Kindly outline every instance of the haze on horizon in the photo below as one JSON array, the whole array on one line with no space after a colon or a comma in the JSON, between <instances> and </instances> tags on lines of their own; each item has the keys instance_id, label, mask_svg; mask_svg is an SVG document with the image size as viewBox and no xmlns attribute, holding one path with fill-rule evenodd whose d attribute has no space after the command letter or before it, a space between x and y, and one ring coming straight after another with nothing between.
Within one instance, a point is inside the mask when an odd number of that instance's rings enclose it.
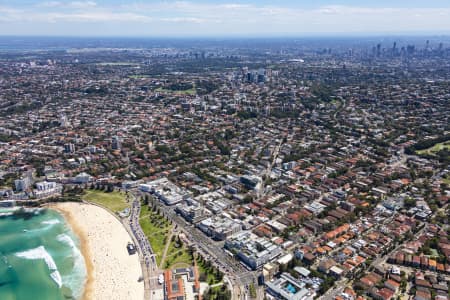
<instances>
[{"instance_id":1,"label":"haze on horizon","mask_svg":"<svg viewBox=\"0 0 450 300\"><path fill-rule=\"evenodd\" d=\"M10 1L0 0L0 35L90 36L113 36L194 37L229 36L285 36L318 35L351 35L444 34L450 33L450 2L444 0L422 1L414 0L378 1L337 0L295 1L281 0L277 1L255 0L250 1L232 0L207 1L203 0L179 1L132 1L112 0L64 1L24 0Z\"/></svg>"}]
</instances>

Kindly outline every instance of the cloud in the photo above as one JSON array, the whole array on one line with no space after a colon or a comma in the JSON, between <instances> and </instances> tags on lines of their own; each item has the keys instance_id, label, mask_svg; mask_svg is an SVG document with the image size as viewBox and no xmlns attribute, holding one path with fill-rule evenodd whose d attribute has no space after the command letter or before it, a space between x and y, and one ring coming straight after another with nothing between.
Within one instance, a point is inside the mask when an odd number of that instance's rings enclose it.
<instances>
[{"instance_id":1,"label":"cloud","mask_svg":"<svg viewBox=\"0 0 450 300\"><path fill-rule=\"evenodd\" d=\"M219 5L220 8L236 10L237 9L243 9L250 8L253 6L246 4L237 4L231 3L229 4L223 4Z\"/></svg>"},{"instance_id":2,"label":"cloud","mask_svg":"<svg viewBox=\"0 0 450 300\"><path fill-rule=\"evenodd\" d=\"M183 18L176 17L172 18L163 18L157 19L164 22L181 23L192 23L199 24L204 23L208 21L207 19L197 18Z\"/></svg>"},{"instance_id":3,"label":"cloud","mask_svg":"<svg viewBox=\"0 0 450 300\"><path fill-rule=\"evenodd\" d=\"M97 3L92 1L74 1L69 3L69 6L76 8L85 8L96 7L97 5Z\"/></svg>"},{"instance_id":4,"label":"cloud","mask_svg":"<svg viewBox=\"0 0 450 300\"><path fill-rule=\"evenodd\" d=\"M412 8L391 8L387 7L383 8L361 7L352 6L332 5L323 6L315 10L320 13L332 15L349 15L362 14L375 15L391 13L397 13L401 14Z\"/></svg>"},{"instance_id":5,"label":"cloud","mask_svg":"<svg viewBox=\"0 0 450 300\"><path fill-rule=\"evenodd\" d=\"M80 9L96 7L97 3L93 1L74 1L70 2L52 1L44 1L46 2L37 3L36 5L37 7L46 8L76 8Z\"/></svg>"},{"instance_id":6,"label":"cloud","mask_svg":"<svg viewBox=\"0 0 450 300\"><path fill-rule=\"evenodd\" d=\"M64 4L58 1L47 1L45 2L37 3L36 6L39 7L45 7L49 8L54 7L59 7L63 5Z\"/></svg>"},{"instance_id":7,"label":"cloud","mask_svg":"<svg viewBox=\"0 0 450 300\"><path fill-rule=\"evenodd\" d=\"M96 12L92 13L87 13L69 14L61 15L60 19L69 21L74 22L82 22L86 21L87 22L135 22L140 23L151 22L152 18L142 15L130 13L122 13L100 12Z\"/></svg>"},{"instance_id":8,"label":"cloud","mask_svg":"<svg viewBox=\"0 0 450 300\"><path fill-rule=\"evenodd\" d=\"M62 22L67 23L65 22L91 23L98 22L107 23L111 22L136 23L144 23L152 21L152 18L142 15L130 13L97 12L85 12L81 13L59 13L37 14L30 15L29 17L24 19L24 21L33 22L48 22L53 23Z\"/></svg>"},{"instance_id":9,"label":"cloud","mask_svg":"<svg viewBox=\"0 0 450 300\"><path fill-rule=\"evenodd\" d=\"M154 19L149 16L130 12L119 12L103 10L93 9L87 11L83 10L78 10L74 11L70 10L56 11L31 11L15 9L10 7L4 7L0 6L0 20L2 23L23 22L32 23L64 23L71 22L86 23L99 22L112 23L116 22L133 23L145 23L150 22ZM80 3L70 2L71 7L81 8ZM83 2L83 5L87 5L90 7L96 6L92 3ZM5 27L5 23L1 26Z\"/></svg>"},{"instance_id":10,"label":"cloud","mask_svg":"<svg viewBox=\"0 0 450 300\"><path fill-rule=\"evenodd\" d=\"M232 2L226 3L183 1L138 2L126 4L101 4L105 2L83 1L56 1L37 2L35 6L0 6L0 34L8 33L16 28L33 29L33 24L42 23L61 23L60 29L64 31L64 24L70 23L89 24L93 22L102 22L106 26L123 29L125 33L140 29L139 24L152 23L152 30L158 29L158 34L173 33L183 34L195 32L201 34L292 34L338 32L384 32L417 31L450 31L450 7L437 8L391 7L375 7L335 5L328 5L312 7L303 7L298 4L285 5L279 4L245 4ZM98 28L92 28L93 33ZM91 34L90 30L85 34Z\"/></svg>"}]
</instances>

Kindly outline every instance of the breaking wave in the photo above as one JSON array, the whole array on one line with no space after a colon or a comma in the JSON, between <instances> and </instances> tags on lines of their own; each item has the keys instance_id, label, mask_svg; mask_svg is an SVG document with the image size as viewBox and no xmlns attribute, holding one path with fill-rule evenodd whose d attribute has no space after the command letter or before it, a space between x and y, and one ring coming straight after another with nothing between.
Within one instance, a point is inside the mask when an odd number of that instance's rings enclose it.
<instances>
[{"instance_id":1,"label":"breaking wave","mask_svg":"<svg viewBox=\"0 0 450 300\"><path fill-rule=\"evenodd\" d=\"M67 276L63 276L63 280L64 284L70 288L74 294L75 298L79 298L84 290L79 288L84 286L79 284L84 282L87 274L87 271L85 265L84 257L72 238L66 234L59 234L56 238L59 242L63 243L69 246L72 250L73 255L72 256L74 260L73 267L73 272L71 272L72 275Z\"/></svg>"},{"instance_id":2,"label":"breaking wave","mask_svg":"<svg viewBox=\"0 0 450 300\"><path fill-rule=\"evenodd\" d=\"M53 271L50 275L51 277L55 282L58 285L59 289L62 285L62 281L61 276L58 270L55 262L51 256L46 250L44 246L39 246L39 247L25 251L16 253L15 256L22 258L28 259L32 260L43 259L47 265L49 269L49 270Z\"/></svg>"},{"instance_id":3,"label":"breaking wave","mask_svg":"<svg viewBox=\"0 0 450 300\"><path fill-rule=\"evenodd\" d=\"M51 219L53 220L47 220L42 222L41 224L48 225L53 225L61 223L60 220L56 219Z\"/></svg>"},{"instance_id":4,"label":"breaking wave","mask_svg":"<svg viewBox=\"0 0 450 300\"><path fill-rule=\"evenodd\" d=\"M15 212L0 212L0 217L12 216L14 213Z\"/></svg>"}]
</instances>

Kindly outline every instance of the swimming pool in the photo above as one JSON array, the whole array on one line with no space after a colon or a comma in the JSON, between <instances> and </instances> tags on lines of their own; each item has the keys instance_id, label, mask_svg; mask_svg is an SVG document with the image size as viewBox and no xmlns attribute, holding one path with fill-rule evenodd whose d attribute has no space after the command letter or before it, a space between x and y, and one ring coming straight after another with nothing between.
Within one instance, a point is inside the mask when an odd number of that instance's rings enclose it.
<instances>
[{"instance_id":1,"label":"swimming pool","mask_svg":"<svg viewBox=\"0 0 450 300\"><path fill-rule=\"evenodd\" d=\"M286 288L290 293L295 294L297 292L296 288L291 284L289 282L286 286Z\"/></svg>"}]
</instances>

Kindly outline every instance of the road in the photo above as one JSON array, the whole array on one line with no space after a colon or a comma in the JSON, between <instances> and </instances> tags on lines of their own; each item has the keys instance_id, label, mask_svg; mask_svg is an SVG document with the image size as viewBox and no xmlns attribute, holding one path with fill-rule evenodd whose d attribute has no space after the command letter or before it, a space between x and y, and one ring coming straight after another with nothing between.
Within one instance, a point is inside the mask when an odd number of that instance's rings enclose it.
<instances>
[{"instance_id":1,"label":"road","mask_svg":"<svg viewBox=\"0 0 450 300\"><path fill-rule=\"evenodd\" d=\"M323 300L334 299L344 291L345 287L352 283L347 278L343 278L335 283L335 288L330 289L323 295L319 299ZM398 244L393 250L391 250L385 255L378 255L373 261L367 268L379 266L380 264L384 263L388 256L402 248L405 242ZM393 216L386 219L380 226L382 226L387 223L391 222L395 218L395 214ZM426 230L427 226L426 225L416 233L415 232L415 236L419 236ZM369 233L370 231L366 232Z\"/></svg>"},{"instance_id":2,"label":"road","mask_svg":"<svg viewBox=\"0 0 450 300\"><path fill-rule=\"evenodd\" d=\"M372 263L371 266L377 266L384 262L387 258L387 257L393 253L397 252L399 249L403 247L405 242L399 243L393 250L389 251L386 255L377 257ZM415 236L421 236L423 233L427 228L427 223L425 223L425 226L418 231L418 232L413 235Z\"/></svg>"},{"instance_id":3,"label":"road","mask_svg":"<svg viewBox=\"0 0 450 300\"><path fill-rule=\"evenodd\" d=\"M154 203L160 208L161 214L169 218L177 227L178 231L184 234L194 249L206 259L210 261L214 265L226 276L231 283L233 287L232 291L233 295L233 299L245 299L247 296L247 292L245 286L251 283L257 284L257 276L255 272L247 270L242 264L225 252L223 248L224 242L216 242L209 238L202 232L176 214L173 207L167 206L154 198ZM139 198L140 195L138 191L133 191L135 198Z\"/></svg>"},{"instance_id":4,"label":"road","mask_svg":"<svg viewBox=\"0 0 450 300\"><path fill-rule=\"evenodd\" d=\"M157 291L162 289L162 287L158 282L158 275L163 272L159 269L156 262L151 245L142 230L139 223L141 204L137 197L133 193L129 193L132 198L132 205L130 215L127 222L125 222L127 227L129 228L135 240L135 243L139 253L143 267L143 273L144 285L146 288L146 299L158 300L163 299Z\"/></svg>"},{"instance_id":5,"label":"road","mask_svg":"<svg viewBox=\"0 0 450 300\"><path fill-rule=\"evenodd\" d=\"M335 281L336 288L329 289L327 292L318 298L320 300L334 300L336 296L340 295L344 291L348 284L348 279L346 278L344 278L340 280L336 282Z\"/></svg>"},{"instance_id":6,"label":"road","mask_svg":"<svg viewBox=\"0 0 450 300\"><path fill-rule=\"evenodd\" d=\"M282 138L279 143L276 147L273 153L273 158L271 162L268 166L263 177L267 177L271 175L270 174L278 156L280 150L283 144L283 138Z\"/></svg>"},{"instance_id":7,"label":"road","mask_svg":"<svg viewBox=\"0 0 450 300\"><path fill-rule=\"evenodd\" d=\"M283 144L283 139L282 137L279 143L276 147L273 153L273 157L272 161L268 164L266 170L265 169L261 177L263 180L262 186L260 190L261 191L258 196L258 198L260 198L264 197L266 193L265 188L265 179L267 179L270 175L273 167L276 162L279 152Z\"/></svg>"}]
</instances>

